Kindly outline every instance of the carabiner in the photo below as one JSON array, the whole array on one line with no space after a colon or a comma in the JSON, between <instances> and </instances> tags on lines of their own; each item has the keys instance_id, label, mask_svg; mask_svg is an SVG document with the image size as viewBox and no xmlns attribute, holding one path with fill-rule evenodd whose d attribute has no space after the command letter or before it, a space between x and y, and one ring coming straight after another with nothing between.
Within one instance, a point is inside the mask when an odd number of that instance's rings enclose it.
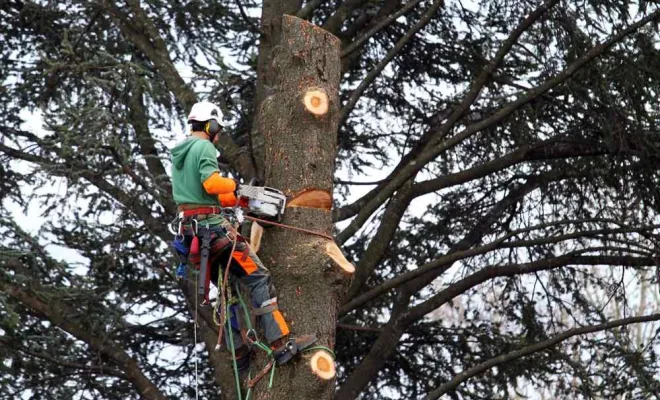
<instances>
[{"instance_id":1,"label":"carabiner","mask_svg":"<svg viewBox=\"0 0 660 400\"><path fill-rule=\"evenodd\" d=\"M255 329L250 329L246 331L245 336L250 345L251 345L258 341L258 338L257 333Z\"/></svg>"},{"instance_id":2,"label":"carabiner","mask_svg":"<svg viewBox=\"0 0 660 400\"><path fill-rule=\"evenodd\" d=\"M174 226L178 218L174 218L168 225L168 230L171 234L176 236L178 234L181 232L181 223L179 219L179 223L178 227L179 227L178 231L175 231Z\"/></svg>"}]
</instances>

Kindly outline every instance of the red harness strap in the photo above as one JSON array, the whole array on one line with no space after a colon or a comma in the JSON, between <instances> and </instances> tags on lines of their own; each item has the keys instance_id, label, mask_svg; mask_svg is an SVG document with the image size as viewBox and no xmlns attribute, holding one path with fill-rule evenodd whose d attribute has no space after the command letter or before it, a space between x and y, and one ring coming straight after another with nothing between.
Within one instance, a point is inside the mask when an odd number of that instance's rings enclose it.
<instances>
[{"instance_id":1,"label":"red harness strap","mask_svg":"<svg viewBox=\"0 0 660 400\"><path fill-rule=\"evenodd\" d=\"M209 206L207 207L193 208L191 209L179 210L180 213L183 213L183 217L187 217L195 215L210 214L220 214L224 208L220 207L213 206Z\"/></svg>"}]
</instances>

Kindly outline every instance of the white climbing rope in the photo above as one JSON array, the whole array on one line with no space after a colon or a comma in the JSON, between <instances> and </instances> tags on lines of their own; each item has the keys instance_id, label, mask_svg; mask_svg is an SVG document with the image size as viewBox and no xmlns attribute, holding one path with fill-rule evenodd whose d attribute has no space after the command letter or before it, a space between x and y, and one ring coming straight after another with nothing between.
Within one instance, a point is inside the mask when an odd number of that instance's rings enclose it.
<instances>
[{"instance_id":1,"label":"white climbing rope","mask_svg":"<svg viewBox=\"0 0 660 400\"><path fill-rule=\"evenodd\" d=\"M195 316L193 321L194 327L194 346L193 350L195 354L194 353L195 365L195 400L199 400L199 391L198 362L197 339L197 329L198 307L198 297L195 292Z\"/></svg>"}]
</instances>

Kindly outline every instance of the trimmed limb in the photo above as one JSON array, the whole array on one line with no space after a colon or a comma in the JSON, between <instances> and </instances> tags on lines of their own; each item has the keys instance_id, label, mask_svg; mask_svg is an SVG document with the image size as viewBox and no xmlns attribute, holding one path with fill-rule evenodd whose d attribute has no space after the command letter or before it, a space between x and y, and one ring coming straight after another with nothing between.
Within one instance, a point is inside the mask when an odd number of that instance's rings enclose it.
<instances>
[{"instance_id":1,"label":"trimmed limb","mask_svg":"<svg viewBox=\"0 0 660 400\"><path fill-rule=\"evenodd\" d=\"M326 115L329 109L329 101L328 97L326 93L323 89L319 88L309 88L305 93L303 97L303 103L307 111L311 113L316 116L321 116Z\"/></svg>"},{"instance_id":2,"label":"trimmed limb","mask_svg":"<svg viewBox=\"0 0 660 400\"><path fill-rule=\"evenodd\" d=\"M334 360L330 354L324 350L317 350L312 356L309 364L312 372L319 378L323 380L329 380L334 378L336 374L335 365Z\"/></svg>"},{"instance_id":3,"label":"trimmed limb","mask_svg":"<svg viewBox=\"0 0 660 400\"><path fill-rule=\"evenodd\" d=\"M338 246L335 242L328 241L325 246L325 254L329 256L342 270L352 275L355 271L355 266L347 260Z\"/></svg>"},{"instance_id":4,"label":"trimmed limb","mask_svg":"<svg viewBox=\"0 0 660 400\"><path fill-rule=\"evenodd\" d=\"M251 225L250 232L250 245L253 251L257 253L260 247L263 234L264 230L262 226L255 221L253 221Z\"/></svg>"},{"instance_id":5,"label":"trimmed limb","mask_svg":"<svg viewBox=\"0 0 660 400\"><path fill-rule=\"evenodd\" d=\"M332 201L331 194L327 190L313 189L306 189L297 195L287 203L286 207L300 207L321 209L326 210L330 210L332 207Z\"/></svg>"},{"instance_id":6,"label":"trimmed limb","mask_svg":"<svg viewBox=\"0 0 660 400\"><path fill-rule=\"evenodd\" d=\"M570 329L551 338L503 355L493 358L463 372L458 375L451 380L428 394L424 400L434 400L451 391L469 379L499 365L505 364L509 362L547 349L575 336L607 330L614 328L633 324L660 320L660 314L656 313L651 315L625 318L611 321L606 323L575 328Z\"/></svg>"}]
</instances>

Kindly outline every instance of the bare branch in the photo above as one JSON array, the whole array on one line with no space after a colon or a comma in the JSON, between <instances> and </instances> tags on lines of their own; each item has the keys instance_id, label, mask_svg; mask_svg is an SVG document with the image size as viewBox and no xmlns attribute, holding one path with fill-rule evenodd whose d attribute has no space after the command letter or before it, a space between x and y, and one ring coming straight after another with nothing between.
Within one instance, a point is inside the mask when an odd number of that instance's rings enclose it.
<instances>
[{"instance_id":1,"label":"bare branch","mask_svg":"<svg viewBox=\"0 0 660 400\"><path fill-rule=\"evenodd\" d=\"M242 5L241 0L236 0L237 5L242 18L247 23L250 28L251 31L260 34L261 32L258 26L253 23L253 22L246 13Z\"/></svg>"},{"instance_id":2,"label":"bare branch","mask_svg":"<svg viewBox=\"0 0 660 400\"><path fill-rule=\"evenodd\" d=\"M355 90L350 94L349 99L340 112L339 121L340 127L349 115L366 89L403 48L415 35L415 34L429 23L440 7L444 4L444 0L435 0L434 2L420 19L411 29L407 31L405 35L399 39L395 45L377 65L367 75Z\"/></svg>"},{"instance_id":3,"label":"bare branch","mask_svg":"<svg viewBox=\"0 0 660 400\"><path fill-rule=\"evenodd\" d=\"M8 349L13 349L26 355L40 359L45 361L65 368L83 371L86 373L93 373L101 375L113 376L122 379L126 379L126 375L121 371L106 365L89 365L68 361L58 359L47 354L36 352L15 343L13 343L0 336L0 342Z\"/></svg>"},{"instance_id":4,"label":"bare branch","mask_svg":"<svg viewBox=\"0 0 660 400\"><path fill-rule=\"evenodd\" d=\"M322 28L336 35L339 31L341 27L344 22L350 15L353 11L368 2L368 0L344 0L338 8L326 21L322 26Z\"/></svg>"},{"instance_id":5,"label":"bare branch","mask_svg":"<svg viewBox=\"0 0 660 400\"><path fill-rule=\"evenodd\" d=\"M383 330L381 328L367 327L357 325L343 324L339 323L341 324L337 324L337 328L339 329L355 331L359 332L372 333L379 333Z\"/></svg>"},{"instance_id":6,"label":"bare branch","mask_svg":"<svg viewBox=\"0 0 660 400\"><path fill-rule=\"evenodd\" d=\"M436 270L438 276L455 262L467 258L485 254L498 249L526 247L557 243L568 240L586 237L593 237L602 234L628 233L658 229L660 225L635 228L630 227L615 229L599 229L584 231L580 231L562 235L537 239L504 242L512 237L518 235L521 231L506 235L488 244L461 251L449 253L411 271L406 272L376 286L345 304L340 310L340 316L345 314L373 299L387 292L427 273Z\"/></svg>"},{"instance_id":7,"label":"bare branch","mask_svg":"<svg viewBox=\"0 0 660 400\"><path fill-rule=\"evenodd\" d=\"M523 95L511 102L489 117L467 127L449 139L423 151L416 157L407 161L406 165L395 170L386 180L386 184L380 185L352 204L343 208L334 214L335 218L349 218L357 214L357 216L345 230L339 234L344 241L353 235L366 221L373 212L381 205L410 177L439 155L455 146L472 135L499 122L524 105L566 81L585 65L602 54L614 45L643 26L660 18L660 10L657 10L609 38L600 44L592 48L581 57L570 65L559 74L540 85L528 91Z\"/></svg>"},{"instance_id":8,"label":"bare branch","mask_svg":"<svg viewBox=\"0 0 660 400\"><path fill-rule=\"evenodd\" d=\"M305 6L300 9L296 15L298 17L304 19L309 19L316 8L328 0L309 0L305 5Z\"/></svg>"},{"instance_id":9,"label":"bare branch","mask_svg":"<svg viewBox=\"0 0 660 400\"><path fill-rule=\"evenodd\" d=\"M652 314L645 316L630 317L611 321L597 325L593 325L570 329L551 338L503 355L493 358L463 372L430 393L423 399L428 400L434 400L451 391L469 379L499 365L507 363L525 356L533 354L547 349L575 336L607 330L614 328L633 324L660 320L660 314Z\"/></svg>"},{"instance_id":10,"label":"bare branch","mask_svg":"<svg viewBox=\"0 0 660 400\"><path fill-rule=\"evenodd\" d=\"M386 208L377 231L370 243L356 268L353 280L345 296L345 301L352 299L359 291L361 287L367 280L386 252L394 235L399 227L402 218L410 203L411 197L412 180L401 188L390 201Z\"/></svg>"},{"instance_id":11,"label":"bare branch","mask_svg":"<svg viewBox=\"0 0 660 400\"><path fill-rule=\"evenodd\" d=\"M646 257L618 256L582 256L571 253L566 255L522 264L515 264L503 266L488 266L451 285L422 303L410 309L403 318L403 324L408 325L418 320L430 312L435 310L450 300L464 293L468 290L482 283L495 278L519 275L555 269L569 265L611 265L636 267L649 266L654 266L655 262L652 258Z\"/></svg>"},{"instance_id":12,"label":"bare branch","mask_svg":"<svg viewBox=\"0 0 660 400\"><path fill-rule=\"evenodd\" d=\"M355 40L343 49L341 56L342 58L346 57L363 46L369 39L379 32L384 29L400 17L406 14L423 0L414 0L409 2L395 13L388 16L358 39Z\"/></svg>"},{"instance_id":13,"label":"bare branch","mask_svg":"<svg viewBox=\"0 0 660 400\"><path fill-rule=\"evenodd\" d=\"M0 288L8 295L34 311L44 316L55 325L63 329L88 345L95 351L103 354L112 360L123 372L128 380L145 399L166 400L167 398L152 381L145 376L136 360L131 357L117 344L102 335L97 335L88 328L82 326L68 317L76 313L67 305L51 298L48 303L43 302L34 292L30 293L16 285L0 281Z\"/></svg>"}]
</instances>

